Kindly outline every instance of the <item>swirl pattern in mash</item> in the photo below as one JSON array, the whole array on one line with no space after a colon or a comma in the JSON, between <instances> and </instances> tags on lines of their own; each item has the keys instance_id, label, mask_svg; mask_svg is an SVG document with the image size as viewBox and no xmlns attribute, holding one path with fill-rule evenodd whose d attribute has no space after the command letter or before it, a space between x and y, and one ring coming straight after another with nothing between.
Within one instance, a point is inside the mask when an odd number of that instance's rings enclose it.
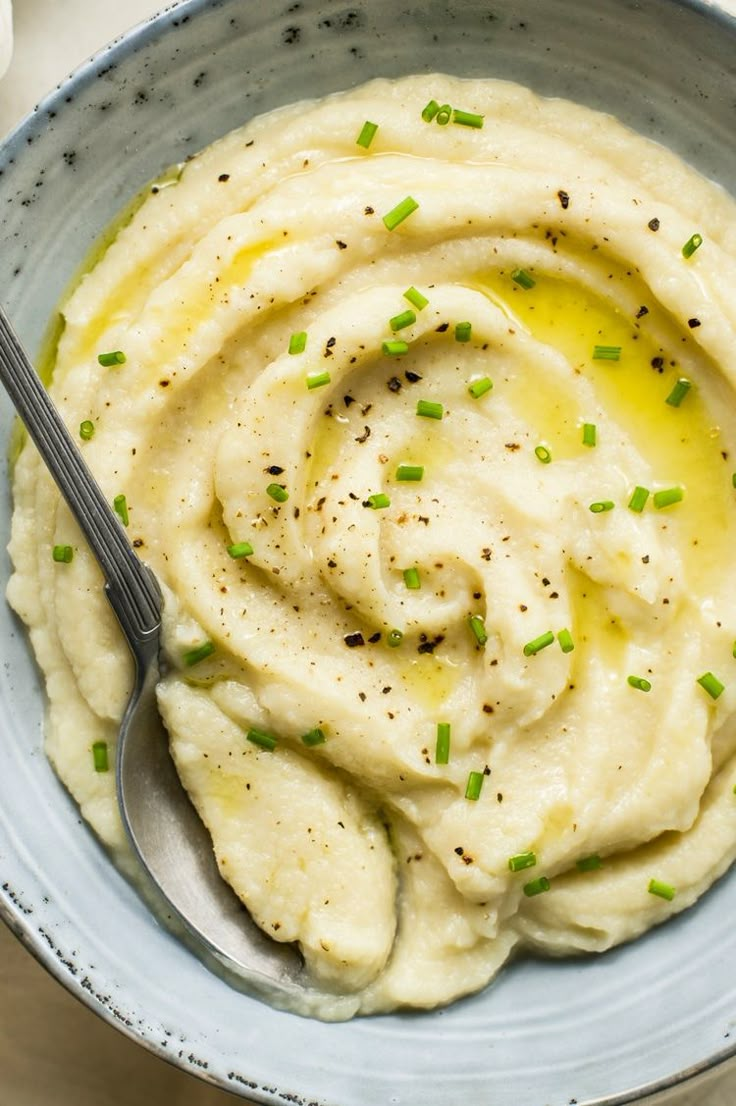
<instances>
[{"instance_id":1,"label":"swirl pattern in mash","mask_svg":"<svg viewBox=\"0 0 736 1106\"><path fill-rule=\"evenodd\" d=\"M733 366L736 223L733 201L665 151L598 114L506 84L434 76L383 82L255 120L189 161L178 180L157 185L65 304L52 391L70 426L93 423L83 453L109 496L126 496L129 535L165 588L165 642L171 665L158 694L179 773L210 832L221 870L269 936L299 943L327 1016L445 1003L485 985L517 947L557 954L608 949L691 904L730 865L735 851L733 638L736 634ZM105 740L111 753L130 682L130 661L99 587L98 571L34 451L27 446L16 465L10 600L28 624L48 686L47 752L90 823L119 856L124 851L111 774L94 770L90 746ZM421 117L430 97L472 116L449 116ZM125 363L101 367L97 354L117 349ZM378 125L368 145L356 143L366 120ZM52 547L69 544L72 562L54 561Z\"/></svg>"}]
</instances>

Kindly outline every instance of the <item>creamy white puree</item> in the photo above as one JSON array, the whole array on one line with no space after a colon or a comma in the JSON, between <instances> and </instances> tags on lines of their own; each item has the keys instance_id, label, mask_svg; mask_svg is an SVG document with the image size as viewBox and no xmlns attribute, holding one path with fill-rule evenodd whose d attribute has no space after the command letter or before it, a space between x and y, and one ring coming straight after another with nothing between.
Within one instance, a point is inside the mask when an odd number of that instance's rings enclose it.
<instances>
[{"instance_id":1,"label":"creamy white puree","mask_svg":"<svg viewBox=\"0 0 736 1106\"><path fill-rule=\"evenodd\" d=\"M385 82L257 119L189 161L175 185L155 188L65 304L51 390L72 430L91 419L96 433L81 449L109 497L127 495L130 536L166 591L166 649L172 665L158 695L180 775L211 833L222 872L269 936L299 943L331 1017L333 992L353 994L355 1012L434 1006L485 986L514 950L528 945L553 955L607 949L690 905L732 862L736 839L733 642L736 634L733 352L736 347L736 209L730 198L665 151L599 114L501 82L428 76ZM28 625L48 689L47 754L92 826L119 858L126 852L110 773L94 772L91 745L104 739L112 756L132 668L91 557L33 448L25 447L16 465L10 601ZM429 98L484 117L483 128L422 121ZM683 488L683 501L663 509L627 507L634 488ZM393 335L388 320L411 307L403 293L413 285L430 301L410 326ZM409 195L420 206L391 232L381 218ZM452 726L449 764L434 760L438 723ZM184 652L211 640L216 651L196 666L183 663ZM694 385L677 408L664 402L680 376ZM441 421L416 415L419 399L443 404ZM696 681L708 671L726 686L716 700ZM424 466L421 482L395 479L403 463ZM368 150L355 143L366 119L379 125ZM534 656L523 647L549 630L556 640ZM100 367L98 353L124 350L125 365ZM621 347L618 361L593 359L594 345ZM252 728L276 737L273 751L246 739ZM533 852L534 866L511 872L509 858ZM467 620L481 617L488 640L479 646ZM381 352L387 339L409 343L403 357ZM226 547L251 542L254 555L233 560ZM54 562L52 547L73 545L72 563ZM648 891L652 878L676 891L671 901ZM494 388L474 399L468 385L487 376ZM265 491L272 482L286 487L288 500L277 504ZM291 334L307 333L305 352L288 353ZM308 748L300 737L317 726L327 740ZM421 588L407 589L402 570L419 569ZM696 232L704 244L688 259L681 248ZM480 796L465 797L470 773L480 773ZM596 446L582 444L583 423L596 425ZM330 383L308 390L307 374L324 372ZM470 342L455 341L458 322L472 323ZM575 649L564 653L555 635L567 628ZM511 278L521 268L536 282L527 290ZM364 505L377 492L391 499L386 509ZM593 855L602 867L580 872L575 863ZM649 680L649 692L629 686L630 675ZM398 648L386 642L395 627L405 634Z\"/></svg>"}]
</instances>

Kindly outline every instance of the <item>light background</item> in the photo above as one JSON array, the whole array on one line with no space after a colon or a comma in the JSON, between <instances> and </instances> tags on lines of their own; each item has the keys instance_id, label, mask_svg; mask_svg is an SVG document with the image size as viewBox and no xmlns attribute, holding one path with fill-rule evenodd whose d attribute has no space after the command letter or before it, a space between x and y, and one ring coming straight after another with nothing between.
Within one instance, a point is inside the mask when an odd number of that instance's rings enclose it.
<instances>
[{"instance_id":1,"label":"light background","mask_svg":"<svg viewBox=\"0 0 736 1106\"><path fill-rule=\"evenodd\" d=\"M0 1102L9 1106L232 1106L244 1100L212 1088L147 1053L77 1002L34 961L0 922ZM15 0L15 50L10 70L0 82L0 137L10 130L37 101L75 67L111 39L164 6L165 0ZM733 1106L736 1101L736 1065L667 1096L648 1100L648 1106ZM722 6L736 14L736 0L722 0Z\"/></svg>"}]
</instances>

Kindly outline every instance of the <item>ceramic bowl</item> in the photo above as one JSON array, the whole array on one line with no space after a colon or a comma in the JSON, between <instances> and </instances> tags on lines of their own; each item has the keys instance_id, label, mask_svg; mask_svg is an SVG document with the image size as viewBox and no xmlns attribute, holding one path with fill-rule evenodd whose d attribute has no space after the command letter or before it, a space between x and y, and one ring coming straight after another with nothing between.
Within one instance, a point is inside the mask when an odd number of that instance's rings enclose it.
<instances>
[{"instance_id":1,"label":"ceramic bowl","mask_svg":"<svg viewBox=\"0 0 736 1106\"><path fill-rule=\"evenodd\" d=\"M597 958L559 961L518 960L486 991L437 1013L380 1017L330 1025L280 1013L228 987L161 926L110 863L51 771L42 754L43 693L22 629L0 603L0 913L39 960L92 1009L154 1052L211 1082L258 1103L333 1106L444 1106L467 1102L477 1106L619 1106L711 1067L736 1050L736 880L727 876L694 908L641 939ZM736 143L732 122L736 93L736 20L692 0L285 0L188 0L134 30L94 58L48 97L0 148L0 286L6 307L30 351L39 352L48 317L91 244L143 183L257 112L383 76L423 71L504 77L608 111L675 150L736 193ZM10 508L7 478L0 474L0 533L7 539ZM0 403L0 434L8 435L13 412Z\"/></svg>"}]
</instances>

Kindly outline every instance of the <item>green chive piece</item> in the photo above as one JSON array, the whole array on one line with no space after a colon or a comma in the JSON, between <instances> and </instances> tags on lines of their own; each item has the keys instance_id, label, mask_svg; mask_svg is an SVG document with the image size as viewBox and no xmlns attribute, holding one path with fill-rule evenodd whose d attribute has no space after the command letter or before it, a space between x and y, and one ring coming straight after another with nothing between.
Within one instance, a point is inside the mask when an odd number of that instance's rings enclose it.
<instances>
[{"instance_id":1,"label":"green chive piece","mask_svg":"<svg viewBox=\"0 0 736 1106\"><path fill-rule=\"evenodd\" d=\"M227 546L227 552L231 558L238 559L248 557L252 555L254 550L250 542L244 541L239 543L235 543Z\"/></svg>"},{"instance_id":2,"label":"green chive piece","mask_svg":"<svg viewBox=\"0 0 736 1106\"><path fill-rule=\"evenodd\" d=\"M605 500L607 501L597 501L589 505L589 509L593 514L604 513L613 510L615 506L613 501Z\"/></svg>"},{"instance_id":3,"label":"green chive piece","mask_svg":"<svg viewBox=\"0 0 736 1106\"><path fill-rule=\"evenodd\" d=\"M378 129L378 125L367 120L363 125L356 142L360 146L366 149L369 148Z\"/></svg>"},{"instance_id":4,"label":"green chive piece","mask_svg":"<svg viewBox=\"0 0 736 1106\"><path fill-rule=\"evenodd\" d=\"M408 308L407 310L393 317L389 321L390 329L395 332L413 324L416 322L416 313Z\"/></svg>"},{"instance_id":5,"label":"green chive piece","mask_svg":"<svg viewBox=\"0 0 736 1106\"><path fill-rule=\"evenodd\" d=\"M649 692L652 686L650 681L645 678L633 675L629 675L627 678L628 685L643 692Z\"/></svg>"},{"instance_id":6,"label":"green chive piece","mask_svg":"<svg viewBox=\"0 0 736 1106\"><path fill-rule=\"evenodd\" d=\"M700 247L703 243L703 237L698 233L694 233L682 247L682 254L684 258L689 259Z\"/></svg>"},{"instance_id":7,"label":"green chive piece","mask_svg":"<svg viewBox=\"0 0 736 1106\"><path fill-rule=\"evenodd\" d=\"M386 214L383 217L383 222L388 231L392 231L414 212L418 209L419 205L411 196L408 196Z\"/></svg>"},{"instance_id":8,"label":"green chive piece","mask_svg":"<svg viewBox=\"0 0 736 1106\"><path fill-rule=\"evenodd\" d=\"M434 120L440 109L439 103L435 100L431 99L422 111L421 116L425 122L430 123Z\"/></svg>"},{"instance_id":9,"label":"green chive piece","mask_svg":"<svg viewBox=\"0 0 736 1106\"><path fill-rule=\"evenodd\" d=\"M592 854L586 857L576 860L576 868L582 872L586 872L600 869L602 866L602 862L601 857L597 854Z\"/></svg>"},{"instance_id":10,"label":"green chive piece","mask_svg":"<svg viewBox=\"0 0 736 1106\"><path fill-rule=\"evenodd\" d=\"M317 727L302 735L301 740L305 746L312 747L324 743L326 740L326 736L324 732L321 728Z\"/></svg>"},{"instance_id":11,"label":"green chive piece","mask_svg":"<svg viewBox=\"0 0 736 1106\"><path fill-rule=\"evenodd\" d=\"M53 561L61 563L70 563L73 558L73 547L70 545L54 545L52 551Z\"/></svg>"},{"instance_id":12,"label":"green chive piece","mask_svg":"<svg viewBox=\"0 0 736 1106\"><path fill-rule=\"evenodd\" d=\"M650 494L649 490L642 486L636 486L632 494L628 504L629 509L638 513L642 512L648 500Z\"/></svg>"},{"instance_id":13,"label":"green chive piece","mask_svg":"<svg viewBox=\"0 0 736 1106\"><path fill-rule=\"evenodd\" d=\"M85 420L80 424L79 431L79 436L84 440L90 440L94 435L95 431L95 427L93 422L89 420Z\"/></svg>"},{"instance_id":14,"label":"green chive piece","mask_svg":"<svg viewBox=\"0 0 736 1106\"><path fill-rule=\"evenodd\" d=\"M481 647L485 645L488 639L488 635L486 631L484 621L481 616L476 614L469 616L468 623L471 630L478 645Z\"/></svg>"},{"instance_id":15,"label":"green chive piece","mask_svg":"<svg viewBox=\"0 0 736 1106\"><path fill-rule=\"evenodd\" d=\"M439 109L435 116L435 120L439 125L444 126L448 124L452 115L452 110L451 105L444 103Z\"/></svg>"},{"instance_id":16,"label":"green chive piece","mask_svg":"<svg viewBox=\"0 0 736 1106\"><path fill-rule=\"evenodd\" d=\"M685 397L692 387L692 383L687 377L682 377L677 380L670 393L665 399L665 403L673 407L679 407Z\"/></svg>"},{"instance_id":17,"label":"green chive piece","mask_svg":"<svg viewBox=\"0 0 736 1106\"><path fill-rule=\"evenodd\" d=\"M412 481L416 482L423 480L424 470L424 466L420 465L401 464L397 467L396 474L396 481Z\"/></svg>"},{"instance_id":18,"label":"green chive piece","mask_svg":"<svg viewBox=\"0 0 736 1106\"><path fill-rule=\"evenodd\" d=\"M648 888L649 893L669 901L673 900L676 894L676 889L671 885L656 879L652 878L649 883Z\"/></svg>"},{"instance_id":19,"label":"green chive piece","mask_svg":"<svg viewBox=\"0 0 736 1106\"><path fill-rule=\"evenodd\" d=\"M438 764L445 765L449 763L451 732L451 727L449 723L438 723L437 730L435 761Z\"/></svg>"},{"instance_id":20,"label":"green chive piece","mask_svg":"<svg viewBox=\"0 0 736 1106\"><path fill-rule=\"evenodd\" d=\"M306 377L306 385L308 390L313 390L329 384L331 380L330 374L327 370L320 372L316 372L308 373Z\"/></svg>"},{"instance_id":21,"label":"green chive piece","mask_svg":"<svg viewBox=\"0 0 736 1106\"><path fill-rule=\"evenodd\" d=\"M403 294L404 298L408 300L417 310L421 311L428 305L429 301L426 297L413 286L410 286Z\"/></svg>"},{"instance_id":22,"label":"green chive piece","mask_svg":"<svg viewBox=\"0 0 736 1106\"><path fill-rule=\"evenodd\" d=\"M215 644L211 641L206 641L182 654L182 662L188 667L196 665L210 656L215 652Z\"/></svg>"},{"instance_id":23,"label":"green chive piece","mask_svg":"<svg viewBox=\"0 0 736 1106\"><path fill-rule=\"evenodd\" d=\"M277 740L273 735L255 728L247 730L246 739L253 744L268 751L273 751L277 744Z\"/></svg>"},{"instance_id":24,"label":"green chive piece","mask_svg":"<svg viewBox=\"0 0 736 1106\"><path fill-rule=\"evenodd\" d=\"M537 865L537 856L532 850L528 852L517 854L509 858L508 863L508 867L510 871L517 872Z\"/></svg>"},{"instance_id":25,"label":"green chive piece","mask_svg":"<svg viewBox=\"0 0 736 1106\"><path fill-rule=\"evenodd\" d=\"M114 497L113 504L114 509L124 527L129 526L129 516L126 496L124 494L120 494Z\"/></svg>"},{"instance_id":26,"label":"green chive piece","mask_svg":"<svg viewBox=\"0 0 736 1106\"><path fill-rule=\"evenodd\" d=\"M93 743L92 748L93 763L95 771L100 773L109 771L108 745L106 741L98 741Z\"/></svg>"},{"instance_id":27,"label":"green chive piece","mask_svg":"<svg viewBox=\"0 0 736 1106\"><path fill-rule=\"evenodd\" d=\"M288 501L289 495L285 487L276 483L272 483L267 486L266 492L275 502L282 503Z\"/></svg>"},{"instance_id":28,"label":"green chive piece","mask_svg":"<svg viewBox=\"0 0 736 1106\"><path fill-rule=\"evenodd\" d=\"M425 400L420 400L417 402L416 413L418 416L438 420L443 418L444 411L442 403Z\"/></svg>"},{"instance_id":29,"label":"green chive piece","mask_svg":"<svg viewBox=\"0 0 736 1106\"><path fill-rule=\"evenodd\" d=\"M595 345L593 351L592 357L596 360L605 360L618 361L620 358L622 346Z\"/></svg>"},{"instance_id":30,"label":"green chive piece","mask_svg":"<svg viewBox=\"0 0 736 1106\"><path fill-rule=\"evenodd\" d=\"M555 639L552 631L547 631L541 635L526 644L523 648L524 655L528 657L536 654L553 643Z\"/></svg>"},{"instance_id":31,"label":"green chive piece","mask_svg":"<svg viewBox=\"0 0 736 1106\"><path fill-rule=\"evenodd\" d=\"M653 498L654 507L657 509L662 509L682 501L684 497L684 490L680 487L672 487L674 488L665 489L654 493Z\"/></svg>"},{"instance_id":32,"label":"green chive piece","mask_svg":"<svg viewBox=\"0 0 736 1106\"><path fill-rule=\"evenodd\" d=\"M484 773L477 771L470 771L466 787L465 798L474 801L479 799L483 785Z\"/></svg>"},{"instance_id":33,"label":"green chive piece","mask_svg":"<svg viewBox=\"0 0 736 1106\"><path fill-rule=\"evenodd\" d=\"M493 388L493 383L487 376L469 383L468 387L468 391L473 398L476 399L480 398Z\"/></svg>"},{"instance_id":34,"label":"green chive piece","mask_svg":"<svg viewBox=\"0 0 736 1106\"><path fill-rule=\"evenodd\" d=\"M364 504L374 510L388 508L391 504L389 496L384 493L374 493L368 497Z\"/></svg>"},{"instance_id":35,"label":"green chive piece","mask_svg":"<svg viewBox=\"0 0 736 1106\"><path fill-rule=\"evenodd\" d=\"M482 115L468 112L457 109L454 109L452 115L452 122L455 124L479 129L483 127L484 119Z\"/></svg>"},{"instance_id":36,"label":"green chive piece","mask_svg":"<svg viewBox=\"0 0 736 1106\"><path fill-rule=\"evenodd\" d=\"M292 355L298 354L304 352L307 342L307 333L304 331L293 333L290 337L288 349L288 353Z\"/></svg>"},{"instance_id":37,"label":"green chive piece","mask_svg":"<svg viewBox=\"0 0 736 1106\"><path fill-rule=\"evenodd\" d=\"M552 459L552 455L549 449L541 444L536 447L534 451L537 458L542 464L549 464Z\"/></svg>"},{"instance_id":38,"label":"green chive piece","mask_svg":"<svg viewBox=\"0 0 736 1106\"><path fill-rule=\"evenodd\" d=\"M401 356L408 353L409 347L408 342L401 340L396 340L392 341L384 341L382 344L382 353L386 356Z\"/></svg>"},{"instance_id":39,"label":"green chive piece","mask_svg":"<svg viewBox=\"0 0 736 1106\"><path fill-rule=\"evenodd\" d=\"M387 643L392 649L400 646L403 640L403 632L398 629L392 629L387 635Z\"/></svg>"},{"instance_id":40,"label":"green chive piece","mask_svg":"<svg viewBox=\"0 0 736 1106\"><path fill-rule=\"evenodd\" d=\"M524 269L515 269L511 275L511 279L518 285L525 290L529 290L535 287L536 283L535 279Z\"/></svg>"},{"instance_id":41,"label":"green chive piece","mask_svg":"<svg viewBox=\"0 0 736 1106\"><path fill-rule=\"evenodd\" d=\"M108 367L124 364L126 361L126 356L122 351L118 350L116 351L106 352L98 355L98 362L101 366Z\"/></svg>"},{"instance_id":42,"label":"green chive piece","mask_svg":"<svg viewBox=\"0 0 736 1106\"><path fill-rule=\"evenodd\" d=\"M456 324L455 329L455 340L459 342L468 342L471 340L472 330L472 324L468 321L464 321Z\"/></svg>"},{"instance_id":43,"label":"green chive piece","mask_svg":"<svg viewBox=\"0 0 736 1106\"><path fill-rule=\"evenodd\" d=\"M528 897L533 897L539 894L549 891L551 886L549 879L543 875L523 885L523 894Z\"/></svg>"},{"instance_id":44,"label":"green chive piece","mask_svg":"<svg viewBox=\"0 0 736 1106\"><path fill-rule=\"evenodd\" d=\"M589 423L584 423L583 426L582 442L585 446L594 447L597 445L597 429L595 424Z\"/></svg>"},{"instance_id":45,"label":"green chive piece","mask_svg":"<svg viewBox=\"0 0 736 1106\"><path fill-rule=\"evenodd\" d=\"M418 567L411 567L403 570L403 578L406 587L411 590L416 590L421 588L421 582Z\"/></svg>"},{"instance_id":46,"label":"green chive piece","mask_svg":"<svg viewBox=\"0 0 736 1106\"><path fill-rule=\"evenodd\" d=\"M732 473L732 485L735 489L736 487L736 473Z\"/></svg>"},{"instance_id":47,"label":"green chive piece","mask_svg":"<svg viewBox=\"0 0 736 1106\"><path fill-rule=\"evenodd\" d=\"M732 654L735 659L736 657L736 640L735 640L732 647Z\"/></svg>"},{"instance_id":48,"label":"green chive piece","mask_svg":"<svg viewBox=\"0 0 736 1106\"><path fill-rule=\"evenodd\" d=\"M573 639L570 631L566 627L557 634L557 639L561 649L564 654L570 653L575 648Z\"/></svg>"},{"instance_id":49,"label":"green chive piece","mask_svg":"<svg viewBox=\"0 0 736 1106\"><path fill-rule=\"evenodd\" d=\"M710 671L700 677L696 681L708 694L713 700L718 699L725 689L725 685Z\"/></svg>"}]
</instances>

